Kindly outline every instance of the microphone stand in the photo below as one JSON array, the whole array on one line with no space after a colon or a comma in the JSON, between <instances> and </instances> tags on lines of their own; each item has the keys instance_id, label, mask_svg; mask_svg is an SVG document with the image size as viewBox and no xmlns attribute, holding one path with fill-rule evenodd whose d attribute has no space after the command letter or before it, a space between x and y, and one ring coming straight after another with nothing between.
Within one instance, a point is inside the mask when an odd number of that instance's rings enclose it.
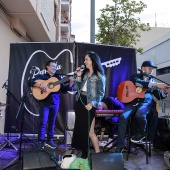
<instances>
[{"instance_id":1,"label":"microphone stand","mask_svg":"<svg viewBox=\"0 0 170 170\"><path fill-rule=\"evenodd\" d=\"M19 152L19 156L15 159L9 164L4 168L1 170L4 170L13 166L19 163L22 163L22 148L23 136L31 142L35 144L37 147L38 145L38 144L30 139L28 138L30 137L28 137L23 134L24 116L24 109L23 107L25 99L27 95L28 89L28 84L27 87L26 91L23 95L21 99L18 111L16 115L16 117L17 121L19 116L21 113L21 124L20 137ZM42 148L41 149L42 150L49 154L50 155L50 159L53 160L56 165L56 168L57 166L60 170L61 168L58 162L57 163L57 159L58 159L56 155L52 155L51 153L46 150ZM29 84L32 85L32 82L31 81L33 77L33 73L35 72L35 69L32 69L31 72L31 76L29 80L28 81ZM18 160L16 163L15 160L16 160L18 159ZM37 148L39 149L41 148Z\"/></svg>"},{"instance_id":2,"label":"microphone stand","mask_svg":"<svg viewBox=\"0 0 170 170\"><path fill-rule=\"evenodd\" d=\"M5 140L5 141L1 148L0 149L1 151L4 147L8 146L6 147L11 147L16 150L18 150L15 146L9 139L9 133L8 131L7 134L7 139L3 134L2 136ZM19 101L17 99L8 88L8 86L6 82L5 82L2 88L3 88L4 86L7 91L6 95L7 95L8 98L9 96L10 94L15 100L18 105L19 103ZM11 123L10 122L8 126L8 130L9 132L9 125L11 125Z\"/></svg>"},{"instance_id":3,"label":"microphone stand","mask_svg":"<svg viewBox=\"0 0 170 170\"><path fill-rule=\"evenodd\" d=\"M170 86L170 84L165 82L165 81L162 80L152 75L150 75L146 73L141 73L145 76L147 76L147 77L156 79L163 83L168 84L166 85Z\"/></svg>"},{"instance_id":4,"label":"microphone stand","mask_svg":"<svg viewBox=\"0 0 170 170\"><path fill-rule=\"evenodd\" d=\"M21 99L20 103L18 100L19 104L19 106L16 116L16 122L18 122L19 116L20 114L21 116L21 120L20 133L19 152L19 156L16 158L9 164L4 168L1 170L4 170L15 165L19 163L22 163L22 148L23 136L27 139L33 143L37 145L36 142L33 141L23 134L24 116L24 107L23 109L24 102L28 92L28 84L27 87L26 91L21 98ZM33 68L31 71L31 76L29 80L30 81L32 80L33 76L33 74L35 71ZM18 160L16 163L15 160L16 160L18 159ZM15 99L17 100L16 97ZM14 127L15 129L15 126Z\"/></svg>"}]
</instances>

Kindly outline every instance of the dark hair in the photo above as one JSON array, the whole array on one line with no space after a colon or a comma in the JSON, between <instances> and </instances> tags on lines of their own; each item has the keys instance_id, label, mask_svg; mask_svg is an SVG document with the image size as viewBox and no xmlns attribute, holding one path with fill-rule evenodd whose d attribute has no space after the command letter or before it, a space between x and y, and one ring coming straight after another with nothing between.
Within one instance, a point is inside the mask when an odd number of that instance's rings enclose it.
<instances>
[{"instance_id":1,"label":"dark hair","mask_svg":"<svg viewBox=\"0 0 170 170\"><path fill-rule=\"evenodd\" d=\"M95 75L96 74L97 76L97 72L99 72L103 75L105 75L104 72L104 70L101 64L101 62L100 58L97 53L96 53L92 51L87 51L86 56L87 54L90 58L92 62L93 70ZM84 75L87 70L86 67L83 72L82 76L84 76Z\"/></svg>"},{"instance_id":2,"label":"dark hair","mask_svg":"<svg viewBox=\"0 0 170 170\"><path fill-rule=\"evenodd\" d=\"M50 66L50 63L55 63L57 62L53 60L48 60L50 61L47 61L45 66L46 68L47 71L47 66Z\"/></svg>"}]
</instances>

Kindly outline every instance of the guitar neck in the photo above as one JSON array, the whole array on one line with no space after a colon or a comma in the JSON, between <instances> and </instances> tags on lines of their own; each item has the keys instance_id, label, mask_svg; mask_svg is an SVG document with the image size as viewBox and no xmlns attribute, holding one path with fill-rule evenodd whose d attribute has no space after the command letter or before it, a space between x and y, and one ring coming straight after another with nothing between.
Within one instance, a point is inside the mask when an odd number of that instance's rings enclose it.
<instances>
[{"instance_id":1,"label":"guitar neck","mask_svg":"<svg viewBox=\"0 0 170 170\"><path fill-rule=\"evenodd\" d=\"M61 80L56 82L54 82L54 86L58 85L65 82L69 80L69 77L65 77Z\"/></svg>"}]
</instances>

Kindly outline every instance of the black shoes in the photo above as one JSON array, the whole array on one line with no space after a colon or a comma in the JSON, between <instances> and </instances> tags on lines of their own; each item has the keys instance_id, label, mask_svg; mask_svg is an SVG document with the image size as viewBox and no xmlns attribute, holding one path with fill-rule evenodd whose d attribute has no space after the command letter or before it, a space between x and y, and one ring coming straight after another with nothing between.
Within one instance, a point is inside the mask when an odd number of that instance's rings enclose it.
<instances>
[{"instance_id":1,"label":"black shoes","mask_svg":"<svg viewBox=\"0 0 170 170\"><path fill-rule=\"evenodd\" d=\"M124 147L117 146L115 150L115 153L119 153L123 152L124 148Z\"/></svg>"},{"instance_id":2,"label":"black shoes","mask_svg":"<svg viewBox=\"0 0 170 170\"><path fill-rule=\"evenodd\" d=\"M45 143L44 141L38 141L38 144L37 149L40 150L44 149Z\"/></svg>"},{"instance_id":3,"label":"black shoes","mask_svg":"<svg viewBox=\"0 0 170 170\"><path fill-rule=\"evenodd\" d=\"M138 136L134 136L131 138L131 142L136 143L143 143L142 140L146 137L142 135L136 135Z\"/></svg>"},{"instance_id":4,"label":"black shoes","mask_svg":"<svg viewBox=\"0 0 170 170\"><path fill-rule=\"evenodd\" d=\"M88 155L88 151L82 151L82 155L81 158L86 159Z\"/></svg>"}]
</instances>

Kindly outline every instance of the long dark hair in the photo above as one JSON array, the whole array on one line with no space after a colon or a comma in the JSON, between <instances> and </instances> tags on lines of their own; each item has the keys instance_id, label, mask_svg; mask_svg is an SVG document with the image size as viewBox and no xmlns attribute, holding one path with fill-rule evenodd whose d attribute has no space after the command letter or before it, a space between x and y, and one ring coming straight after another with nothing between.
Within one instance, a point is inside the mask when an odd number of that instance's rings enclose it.
<instances>
[{"instance_id":1,"label":"long dark hair","mask_svg":"<svg viewBox=\"0 0 170 170\"><path fill-rule=\"evenodd\" d=\"M92 62L93 70L94 74L96 74L98 76L97 72L99 72L104 76L105 76L103 67L102 67L100 58L97 53L96 53L92 51L87 51L86 56L87 54L90 58ZM82 77L84 77L84 75L87 71L89 69L85 68L82 74Z\"/></svg>"}]
</instances>

